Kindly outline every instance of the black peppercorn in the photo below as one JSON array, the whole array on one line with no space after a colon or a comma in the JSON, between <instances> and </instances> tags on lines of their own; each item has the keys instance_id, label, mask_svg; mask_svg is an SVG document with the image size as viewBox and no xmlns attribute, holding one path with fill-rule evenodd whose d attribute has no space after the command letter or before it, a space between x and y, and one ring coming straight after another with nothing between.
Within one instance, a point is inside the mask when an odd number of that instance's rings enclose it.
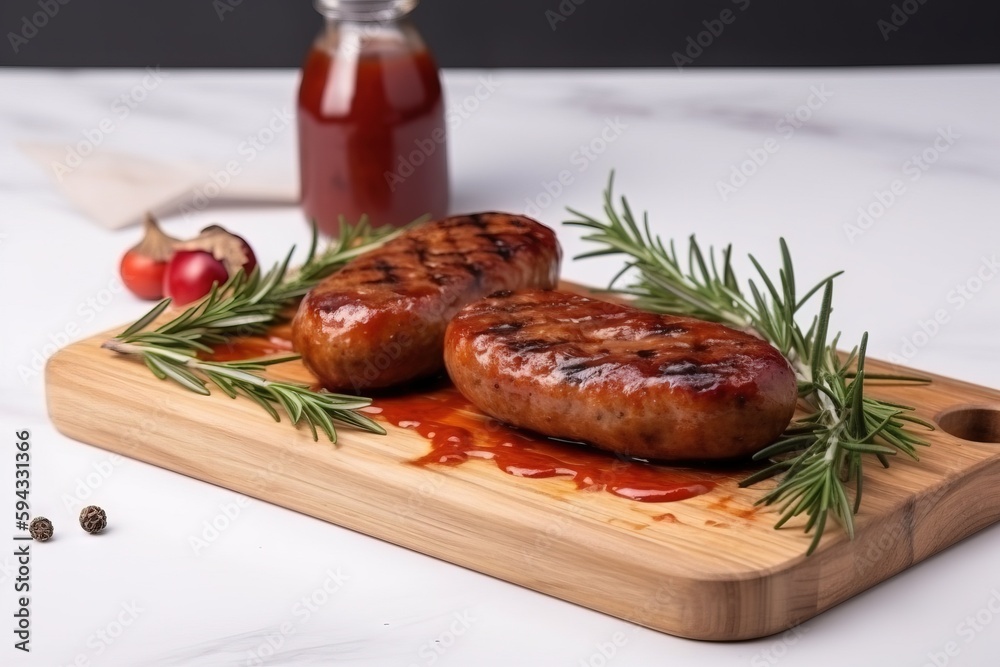
<instances>
[{"instance_id":1,"label":"black peppercorn","mask_svg":"<svg viewBox=\"0 0 1000 667\"><path fill-rule=\"evenodd\" d=\"M29 532L34 540L41 541L47 541L53 536L53 525L51 521L44 517L36 517L29 523Z\"/></svg>"},{"instance_id":2,"label":"black peppercorn","mask_svg":"<svg viewBox=\"0 0 1000 667\"><path fill-rule=\"evenodd\" d=\"M99 507L95 506L87 506L82 510L79 518L81 527L88 533L95 534L103 530L107 524L107 517L105 511Z\"/></svg>"}]
</instances>

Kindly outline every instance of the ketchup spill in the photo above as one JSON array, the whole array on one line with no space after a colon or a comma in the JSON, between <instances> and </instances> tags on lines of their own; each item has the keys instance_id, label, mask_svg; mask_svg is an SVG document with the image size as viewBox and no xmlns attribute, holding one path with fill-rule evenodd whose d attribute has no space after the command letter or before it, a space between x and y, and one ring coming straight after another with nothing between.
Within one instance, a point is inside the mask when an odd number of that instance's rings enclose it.
<instances>
[{"instance_id":1,"label":"ketchup spill","mask_svg":"<svg viewBox=\"0 0 1000 667\"><path fill-rule=\"evenodd\" d=\"M573 481L579 490L602 491L637 502L656 503L679 501L708 493L721 481L733 479L732 471L697 470L656 465L633 459L623 458L579 444L554 440L540 435L506 426L482 414L447 381L437 385L419 389L417 393L378 398L364 411L397 426L414 430L431 443L431 452L411 462L419 466L457 466L473 459L490 461L505 473L522 478L564 478ZM217 361L242 360L293 352L290 323L269 328L264 336L236 337L215 347L207 359ZM673 515L666 514L653 519L675 522Z\"/></svg>"},{"instance_id":2,"label":"ketchup spill","mask_svg":"<svg viewBox=\"0 0 1000 667\"><path fill-rule=\"evenodd\" d=\"M631 459L625 459L581 445L557 441L506 426L482 414L450 384L416 394L377 399L367 411L399 427L412 429L431 442L431 452L411 462L420 466L440 465L457 466L473 459L490 461L506 474L526 478L562 477L573 481L579 490L602 491L638 502L655 503L679 501L707 493L713 489L719 479L731 477L731 473L718 474L681 468L659 466Z\"/></svg>"},{"instance_id":3,"label":"ketchup spill","mask_svg":"<svg viewBox=\"0 0 1000 667\"><path fill-rule=\"evenodd\" d=\"M214 346L211 354L205 356L206 360L219 362L252 359L269 356L295 353L291 340L291 332L290 323L269 328L265 336L234 337L221 344Z\"/></svg>"}]
</instances>

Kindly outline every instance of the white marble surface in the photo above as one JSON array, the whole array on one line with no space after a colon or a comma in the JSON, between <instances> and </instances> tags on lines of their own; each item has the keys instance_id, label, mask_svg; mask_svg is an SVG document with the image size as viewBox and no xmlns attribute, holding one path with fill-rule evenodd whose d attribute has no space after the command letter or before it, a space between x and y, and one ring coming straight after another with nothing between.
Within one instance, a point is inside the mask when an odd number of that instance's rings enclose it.
<instances>
[{"instance_id":1,"label":"white marble surface","mask_svg":"<svg viewBox=\"0 0 1000 667\"><path fill-rule=\"evenodd\" d=\"M71 210L54 188L51 177L14 149L22 139L73 144L108 116L116 122L97 149L223 166L244 139L267 123L275 109L290 108L296 78L293 72L172 72L122 119L113 102L143 80L144 72L36 72L0 71L0 279L4 328L0 407L6 445L0 466L7 506L13 503L14 431L30 428L32 445L32 513L48 515L56 524L57 540L32 546L30 658L13 649L11 632L5 629L2 664L81 665L243 665L268 656L265 664L430 665L869 665L994 664L1000 653L1000 615L982 609L1000 609L1000 527L993 527L803 625L798 635L727 644L693 642L657 633L258 501L237 505L237 494L77 443L56 433L46 417L42 377L33 370L54 346L132 320L148 306L117 289L116 260L137 238L136 230L104 231ZM844 267L837 289L835 323L853 341L867 328L874 356L908 355L911 366L1000 387L1000 282L990 267L1000 252L1000 126L1000 69L963 69L742 71L448 72L449 102L471 108L451 130L454 210L524 209L567 169L573 182L535 215L557 226L567 205L594 212L610 169L637 208L647 208L658 232L681 239L695 231L704 243L731 243L773 264L779 235L788 238L804 281ZM294 208L211 208L199 215L167 219L168 230L182 236L214 220L246 236L267 264L307 237L306 226ZM252 168L286 174L294 168L293 131L289 129L258 156ZM74 526L82 495L107 509L112 529L92 538ZM717 186L753 151L773 151L752 177L723 201ZM896 201L853 241L844 230L898 178ZM609 279L618 262L612 261L566 262L565 277L597 284ZM9 626L15 602L13 556L0 556L0 605ZM196 553L190 542L227 507L240 512L211 544ZM916 336L919 350L905 346L939 310L948 320L933 337ZM609 127L605 149L591 160L578 152ZM558 228L568 257L584 248L573 229ZM625 643L603 663L599 648L617 635ZM797 112L808 119L797 128L781 119ZM953 290L970 282L978 291L966 299ZM927 171L907 161L926 152ZM302 599L329 599L310 610ZM267 640L280 645L271 657Z\"/></svg>"}]
</instances>

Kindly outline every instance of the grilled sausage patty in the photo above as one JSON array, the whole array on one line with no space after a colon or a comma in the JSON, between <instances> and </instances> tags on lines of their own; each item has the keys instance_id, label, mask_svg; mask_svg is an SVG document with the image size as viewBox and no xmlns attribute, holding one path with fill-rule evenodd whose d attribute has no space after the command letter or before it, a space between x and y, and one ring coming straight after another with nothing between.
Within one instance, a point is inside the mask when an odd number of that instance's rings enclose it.
<instances>
[{"instance_id":1,"label":"grilled sausage patty","mask_svg":"<svg viewBox=\"0 0 1000 667\"><path fill-rule=\"evenodd\" d=\"M449 324L445 340L445 363L455 386L482 411L500 420L550 436L583 441L623 455L663 460L705 460L744 457L776 439L788 424L796 406L797 382L788 361L766 341L721 325L690 318L661 315L557 291L532 290L519 292L498 292L461 310Z\"/></svg>"},{"instance_id":2,"label":"grilled sausage patty","mask_svg":"<svg viewBox=\"0 0 1000 667\"><path fill-rule=\"evenodd\" d=\"M332 390L359 392L368 389L389 387L434 374L443 370L443 341L446 324L460 308L496 290L556 286L561 252L553 231L528 217L498 213L482 213L474 215L457 216L423 224L353 261L315 287L305 296L293 321L292 342L306 364L324 386Z\"/></svg>"}]
</instances>

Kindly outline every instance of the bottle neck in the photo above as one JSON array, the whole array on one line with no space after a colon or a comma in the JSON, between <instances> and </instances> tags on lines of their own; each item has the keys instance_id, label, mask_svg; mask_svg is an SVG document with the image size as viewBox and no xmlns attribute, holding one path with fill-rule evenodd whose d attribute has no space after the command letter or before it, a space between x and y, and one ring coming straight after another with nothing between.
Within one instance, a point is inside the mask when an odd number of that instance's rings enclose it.
<instances>
[{"instance_id":1,"label":"bottle neck","mask_svg":"<svg viewBox=\"0 0 1000 667\"><path fill-rule=\"evenodd\" d=\"M396 20L411 12L417 5L420 0L314 0L314 7L329 20L340 21L373 22L382 22Z\"/></svg>"}]
</instances>

